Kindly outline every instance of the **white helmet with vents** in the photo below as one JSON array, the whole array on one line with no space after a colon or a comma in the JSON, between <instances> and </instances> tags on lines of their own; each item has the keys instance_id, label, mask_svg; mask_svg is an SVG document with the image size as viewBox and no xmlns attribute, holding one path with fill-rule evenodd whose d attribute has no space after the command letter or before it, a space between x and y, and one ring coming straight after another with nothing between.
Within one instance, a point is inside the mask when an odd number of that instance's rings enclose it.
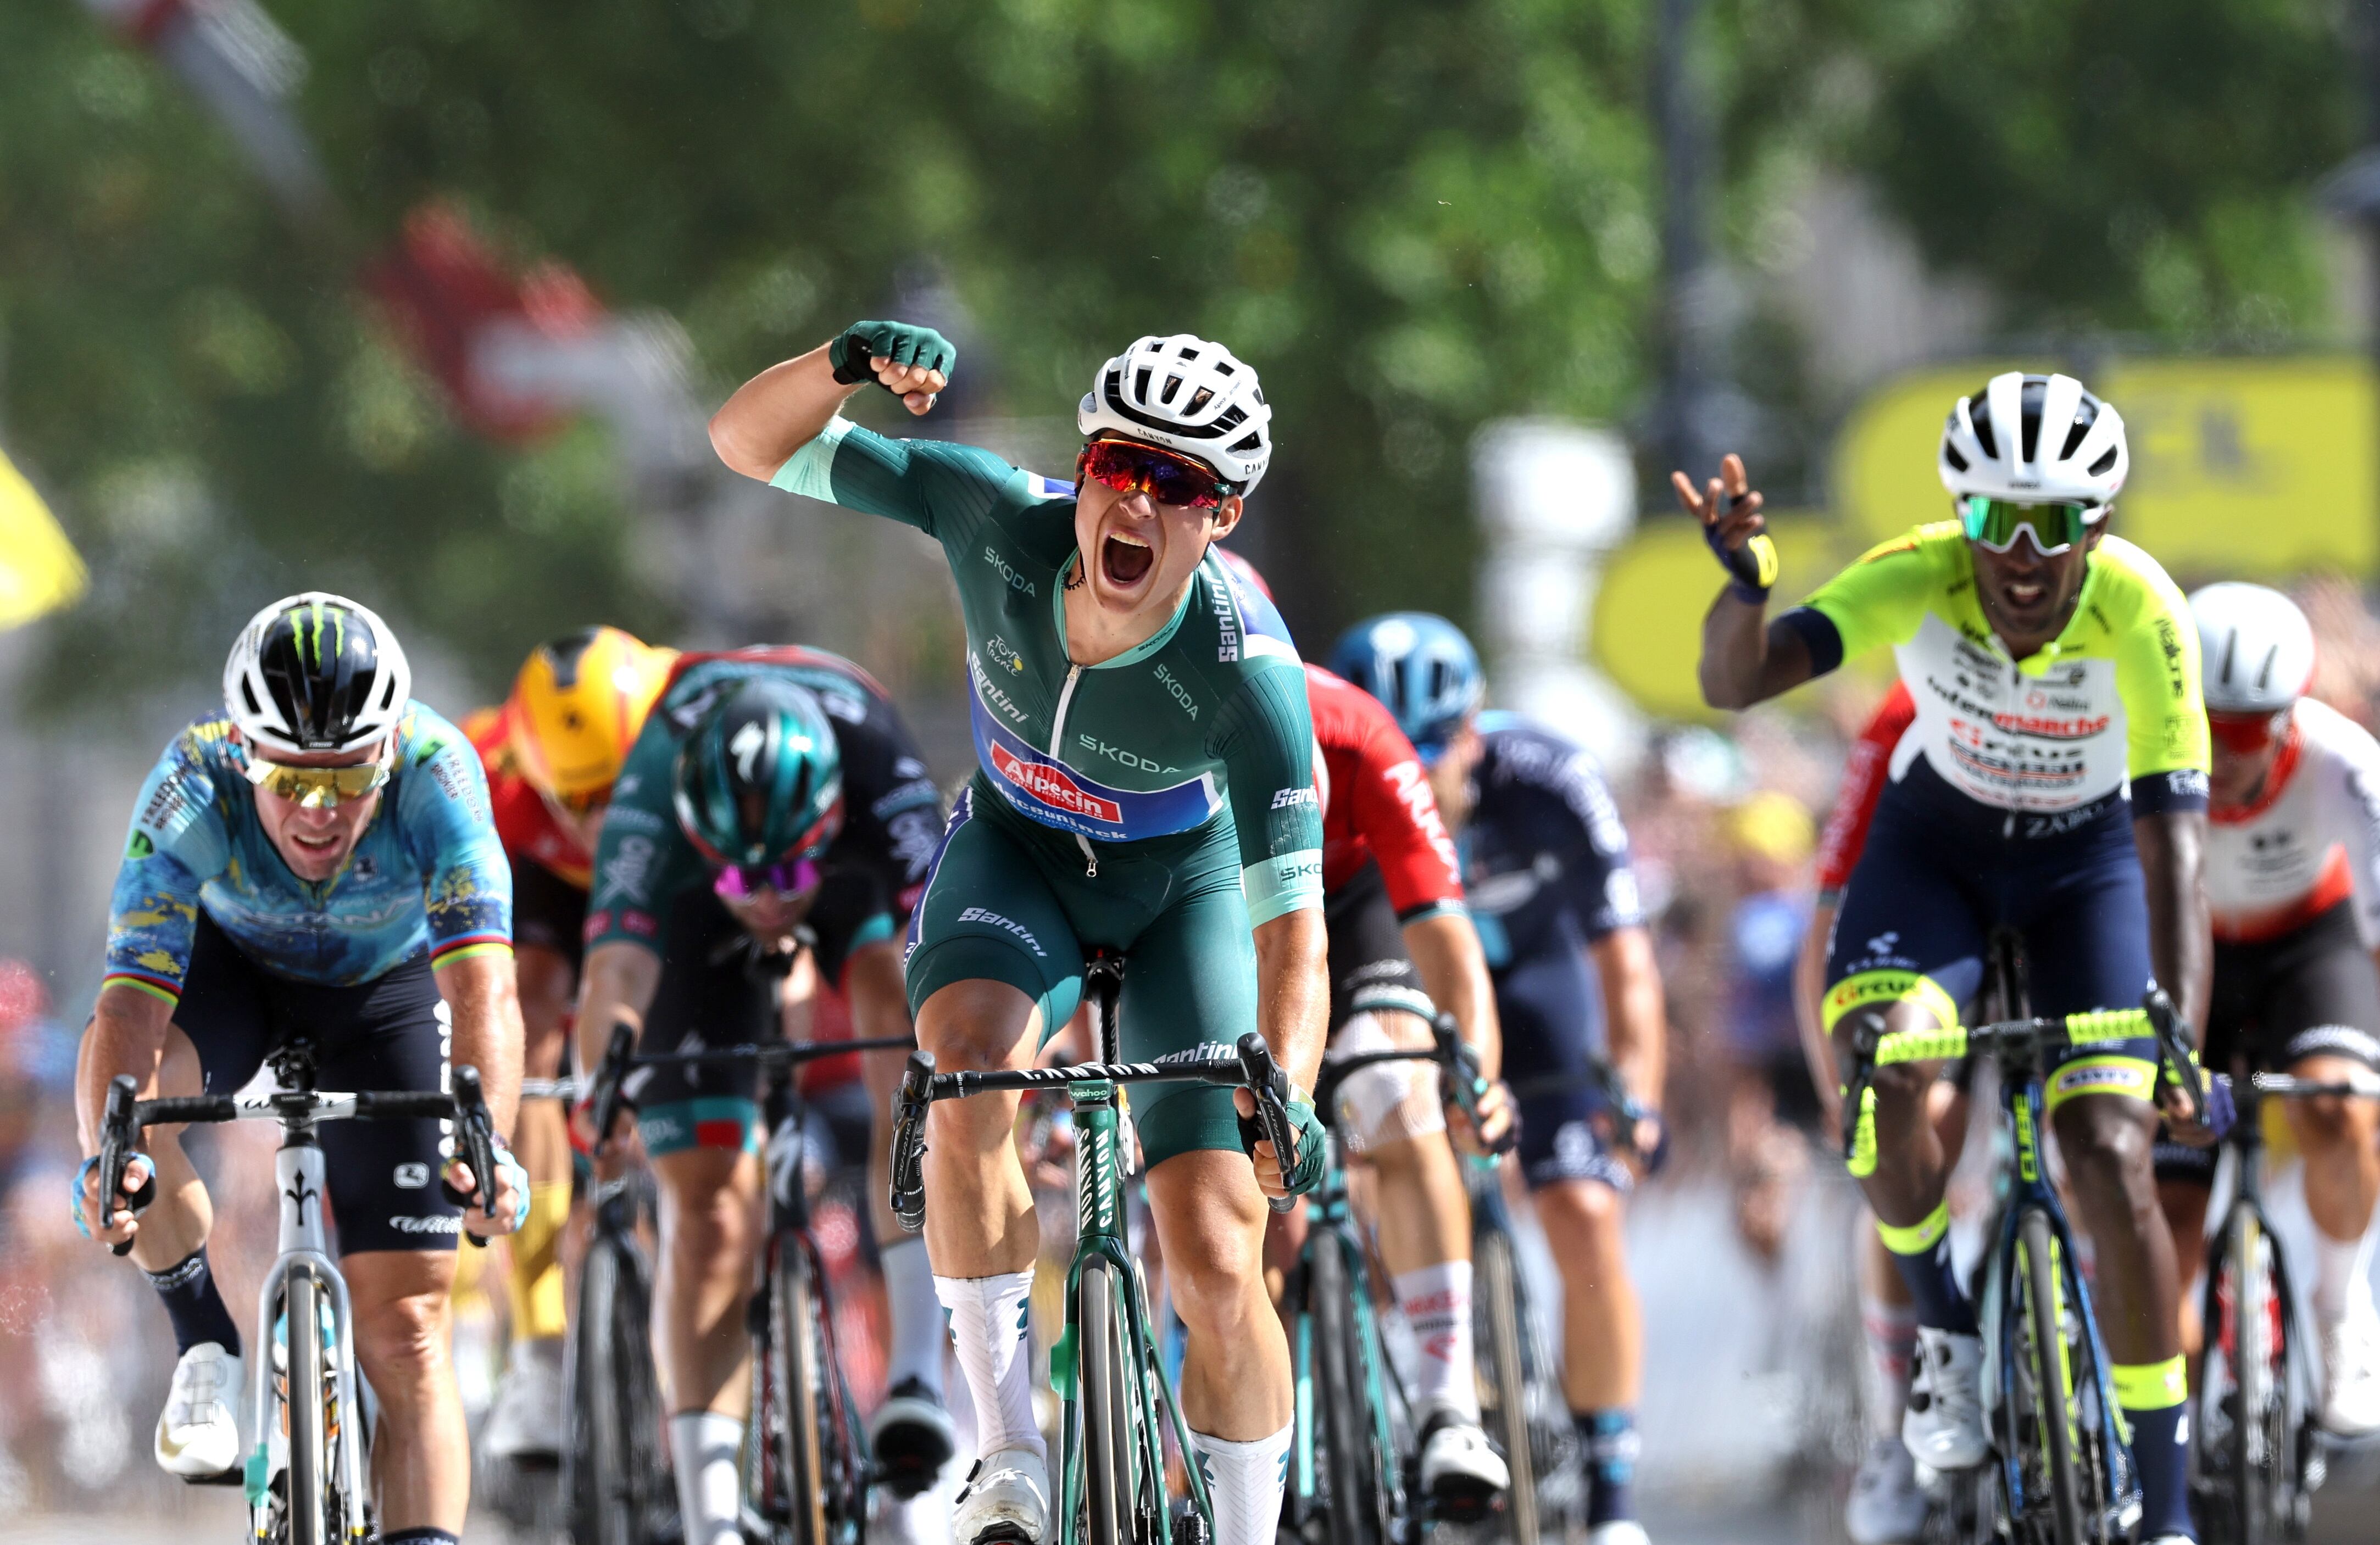
<instances>
[{"instance_id":1,"label":"white helmet with vents","mask_svg":"<svg viewBox=\"0 0 2380 1545\"><path fill-rule=\"evenodd\" d=\"M283 598L259 611L239 634L226 661L223 682L226 711L251 748L287 754L345 752L376 743L393 731L405 712L410 688L408 662L392 630L370 610L346 597L324 592L308 592Z\"/></svg>"},{"instance_id":2,"label":"white helmet with vents","mask_svg":"<svg viewBox=\"0 0 2380 1545\"><path fill-rule=\"evenodd\" d=\"M2287 595L2266 586L2240 582L2224 582L2204 586L2190 595L2189 603L2200 637L2204 702L2209 712L2247 715L2276 713L2293 705L2310 688L2316 660L2316 644L2308 618Z\"/></svg>"},{"instance_id":3,"label":"white helmet with vents","mask_svg":"<svg viewBox=\"0 0 2380 1545\"><path fill-rule=\"evenodd\" d=\"M1271 450L1269 429L1270 416L1255 371L1221 345L1189 334L1144 337L1102 366L1078 408L1078 426L1087 438L1105 435L1152 444L1199 459L1244 495L1254 489L1266 471Z\"/></svg>"},{"instance_id":4,"label":"white helmet with vents","mask_svg":"<svg viewBox=\"0 0 2380 1545\"><path fill-rule=\"evenodd\" d=\"M1937 464L1942 482L1955 499L1978 496L2025 503L2110 504L2120 491L2130 467L2122 417L2071 377L2010 371L1992 378L1982 392L1959 399L1948 417Z\"/></svg>"}]
</instances>

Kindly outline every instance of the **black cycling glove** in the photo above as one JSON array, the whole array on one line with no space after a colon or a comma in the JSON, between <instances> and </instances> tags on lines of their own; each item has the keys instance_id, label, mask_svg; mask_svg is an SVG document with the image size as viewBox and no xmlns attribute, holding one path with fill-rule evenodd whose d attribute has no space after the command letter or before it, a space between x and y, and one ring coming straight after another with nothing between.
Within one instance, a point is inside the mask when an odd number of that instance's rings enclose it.
<instances>
[{"instance_id":1,"label":"black cycling glove","mask_svg":"<svg viewBox=\"0 0 2380 1545\"><path fill-rule=\"evenodd\" d=\"M1754 534L1739 549L1730 549L1723 541L1721 522L1714 522L1702 527L1706 541L1732 579L1732 586L1741 598L1755 603L1765 603L1779 575L1779 564L1774 543L1766 532Z\"/></svg>"},{"instance_id":2,"label":"black cycling glove","mask_svg":"<svg viewBox=\"0 0 2380 1545\"><path fill-rule=\"evenodd\" d=\"M856 322L831 342L829 351L834 381L847 385L877 380L871 358L881 357L895 365L912 365L941 371L947 380L955 365L955 347L932 328L902 322L886 320Z\"/></svg>"},{"instance_id":3,"label":"black cycling glove","mask_svg":"<svg viewBox=\"0 0 2380 1545\"><path fill-rule=\"evenodd\" d=\"M1303 1195L1311 1191L1322 1178L1326 1135L1313 1103L1294 1090L1284 1104L1293 1130L1297 1160L1284 1177L1291 1195ZM1265 1137L1260 1121L1255 1117L1237 1117L1241 1141L1245 1152L1254 1160L1256 1144Z\"/></svg>"}]
</instances>

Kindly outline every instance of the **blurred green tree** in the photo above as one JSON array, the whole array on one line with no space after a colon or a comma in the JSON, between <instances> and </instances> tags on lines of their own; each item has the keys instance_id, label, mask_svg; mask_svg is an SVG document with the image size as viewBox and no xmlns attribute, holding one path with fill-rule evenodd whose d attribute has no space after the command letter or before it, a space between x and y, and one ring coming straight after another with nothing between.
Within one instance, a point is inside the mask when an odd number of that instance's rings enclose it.
<instances>
[{"instance_id":1,"label":"blurred green tree","mask_svg":"<svg viewBox=\"0 0 2380 1545\"><path fill-rule=\"evenodd\" d=\"M2000 326L2027 340L2127 333L2169 346L2264 349L2326 335L2333 324L2323 233L2308 190L2356 147L2363 115L2345 7L2313 0L1947 0L1879 5L1864 0L1720 0L1719 24L1737 41L1727 92L1730 156L1749 161L1782 137L1867 177L1937 269L1979 277L2006 300Z\"/></svg>"}]
</instances>

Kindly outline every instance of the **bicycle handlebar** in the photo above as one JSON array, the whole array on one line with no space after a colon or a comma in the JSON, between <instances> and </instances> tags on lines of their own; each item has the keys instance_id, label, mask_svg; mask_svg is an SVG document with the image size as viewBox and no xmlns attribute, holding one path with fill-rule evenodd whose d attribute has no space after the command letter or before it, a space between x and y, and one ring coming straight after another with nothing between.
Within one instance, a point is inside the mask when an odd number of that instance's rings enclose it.
<instances>
[{"instance_id":1,"label":"bicycle handlebar","mask_svg":"<svg viewBox=\"0 0 2380 1545\"><path fill-rule=\"evenodd\" d=\"M247 1101L226 1094L138 1099L136 1080L120 1074L110 1084L103 1120L100 1164L103 1212L111 1215L141 1130L155 1125L220 1124L243 1119L434 1119L456 1121L457 1152L481 1181L486 1215L493 1216L494 1132L477 1069L467 1066L453 1068L454 1093L436 1091L336 1092L281 1089ZM129 1201L131 1211L139 1214L155 1199L154 1173ZM110 1247L120 1257L131 1249L128 1241Z\"/></svg>"},{"instance_id":2,"label":"bicycle handlebar","mask_svg":"<svg viewBox=\"0 0 2380 1545\"><path fill-rule=\"evenodd\" d=\"M2321 1081L2305 1080L2284 1074L2256 1073L2252 1080L2252 1088L2258 1094L2287 1098L2341 1097L2380 1099L2380 1077L2362 1072L2346 1081Z\"/></svg>"},{"instance_id":3,"label":"bicycle handlebar","mask_svg":"<svg viewBox=\"0 0 2380 1545\"><path fill-rule=\"evenodd\" d=\"M2200 1114L2207 1110L2208 1093L2204 1073L2195 1060L2170 997L2160 988L2152 988L2139 1008L2089 1011L2059 1017L2008 1020L1970 1028L1957 1026L1879 1033L1872 1023L1861 1027L1854 1038L1845 1092L1843 1153L1848 1163L1872 1149L1874 1118L1866 1104L1876 1068L1951 1059L1975 1052L2002 1057L2054 1049L2152 1037L2157 1047L2161 1076L2185 1086Z\"/></svg>"},{"instance_id":4,"label":"bicycle handlebar","mask_svg":"<svg viewBox=\"0 0 2380 1545\"><path fill-rule=\"evenodd\" d=\"M1286 1175L1286 1156L1294 1151L1286 1106L1290 1082L1260 1035L1250 1032L1227 1054L1208 1049L1143 1063L1082 1063L1066 1067L936 1072L933 1054L920 1049L911 1054L894 1101L890 1205L905 1228L912 1233L922 1227L925 1207L922 1164L927 1110L935 1101L1090 1082L1119 1084L1196 1080L1220 1087L1249 1089L1257 1099L1258 1121ZM1267 1199L1275 1212L1289 1211L1293 1198Z\"/></svg>"},{"instance_id":5,"label":"bicycle handlebar","mask_svg":"<svg viewBox=\"0 0 2380 1545\"><path fill-rule=\"evenodd\" d=\"M751 1063L772 1087L802 1064L851 1052L890 1052L917 1045L917 1037L906 1035L878 1035L856 1041L749 1041L735 1046L710 1046L698 1052L637 1052L637 1029L625 1020L616 1020L612 1024L612 1044L603 1049L603 1059L585 1086L595 1126L595 1153L601 1153L623 1107L637 1107L623 1090L629 1075L640 1068L722 1068Z\"/></svg>"}]
</instances>

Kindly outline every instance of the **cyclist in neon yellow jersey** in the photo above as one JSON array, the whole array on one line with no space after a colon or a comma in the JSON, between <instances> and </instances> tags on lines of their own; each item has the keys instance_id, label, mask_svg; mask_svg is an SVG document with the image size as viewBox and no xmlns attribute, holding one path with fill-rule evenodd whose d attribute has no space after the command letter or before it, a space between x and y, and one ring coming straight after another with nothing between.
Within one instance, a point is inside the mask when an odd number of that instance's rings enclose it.
<instances>
[{"instance_id":1,"label":"cyclist in neon yellow jersey","mask_svg":"<svg viewBox=\"0 0 2380 1545\"><path fill-rule=\"evenodd\" d=\"M1739 457L1702 489L1673 474L1679 494L1731 576L1705 622L1701 685L1713 706L1740 709L1774 696L1877 645L1893 646L1917 716L1897 746L1865 849L1846 887L1828 958L1823 1015L1839 1052L1863 1022L1902 1031L1953 1023L1978 988L1989 934L2008 926L2022 937L2035 1014L2136 1005L2152 980L2167 984L2191 1025L2203 1023L2209 977L2208 914L2201 883L2209 757L2195 632L2180 593L2149 555L2106 529L2129 464L2121 417L2070 377L2006 373L1952 407L1937 463L1958 516L1884 542L1782 617L1765 616L1776 556ZM2048 1074L2047 1106L2095 1253L2104 1328L2143 1486L2143 1545L2194 1540L2188 1513L2176 1247L2156 1212L2150 1155L2160 1108L2184 1141L2211 1142L2213 1131L2187 1092L2160 1084L2152 1044L2070 1051ZM1920 1365L1902 1433L1916 1457L1939 1470L1970 1467L1985 1459L1976 1317L1949 1267L1944 1155L1923 1103L1937 1068L1925 1064L1876 1080L1876 1158L1862 1182L1918 1309Z\"/></svg>"},{"instance_id":2,"label":"cyclist in neon yellow jersey","mask_svg":"<svg viewBox=\"0 0 2380 1545\"><path fill-rule=\"evenodd\" d=\"M967 636L978 772L958 802L911 923L906 978L919 1040L948 1070L1024 1066L1079 1003L1087 948L1128 950L1121 1011L1124 1055L1135 1060L1260 1031L1292 1080L1293 1154L1243 1135L1251 1097L1190 1084L1135 1105L1151 1207L1187 1341L1181 1405L1215 1505L1218 1545L1271 1545L1279 1520L1293 1418L1289 1350L1261 1276L1265 1198L1310 1189L1319 1177L1322 1145L1308 1095L1323 1048L1329 997L1313 734L1303 671L1276 611L1209 549L1233 529L1270 456L1269 416L1255 371L1219 344L1187 335L1143 338L1100 368L1077 413L1086 442L1072 486L1035 477L974 447L875 435L837 412L858 387L877 382L922 415L945 383L953 351L937 332L899 322L867 322L745 384L711 421L712 441L728 466L786 489L904 522L941 542L957 585ZM928 1250L977 1410L980 1458L953 1515L957 1545L1040 1545L1054 1501L1032 1401L1024 1311L1040 1237L1014 1141L1014 1096L982 1096L935 1106L926 1160Z\"/></svg>"}]
</instances>

